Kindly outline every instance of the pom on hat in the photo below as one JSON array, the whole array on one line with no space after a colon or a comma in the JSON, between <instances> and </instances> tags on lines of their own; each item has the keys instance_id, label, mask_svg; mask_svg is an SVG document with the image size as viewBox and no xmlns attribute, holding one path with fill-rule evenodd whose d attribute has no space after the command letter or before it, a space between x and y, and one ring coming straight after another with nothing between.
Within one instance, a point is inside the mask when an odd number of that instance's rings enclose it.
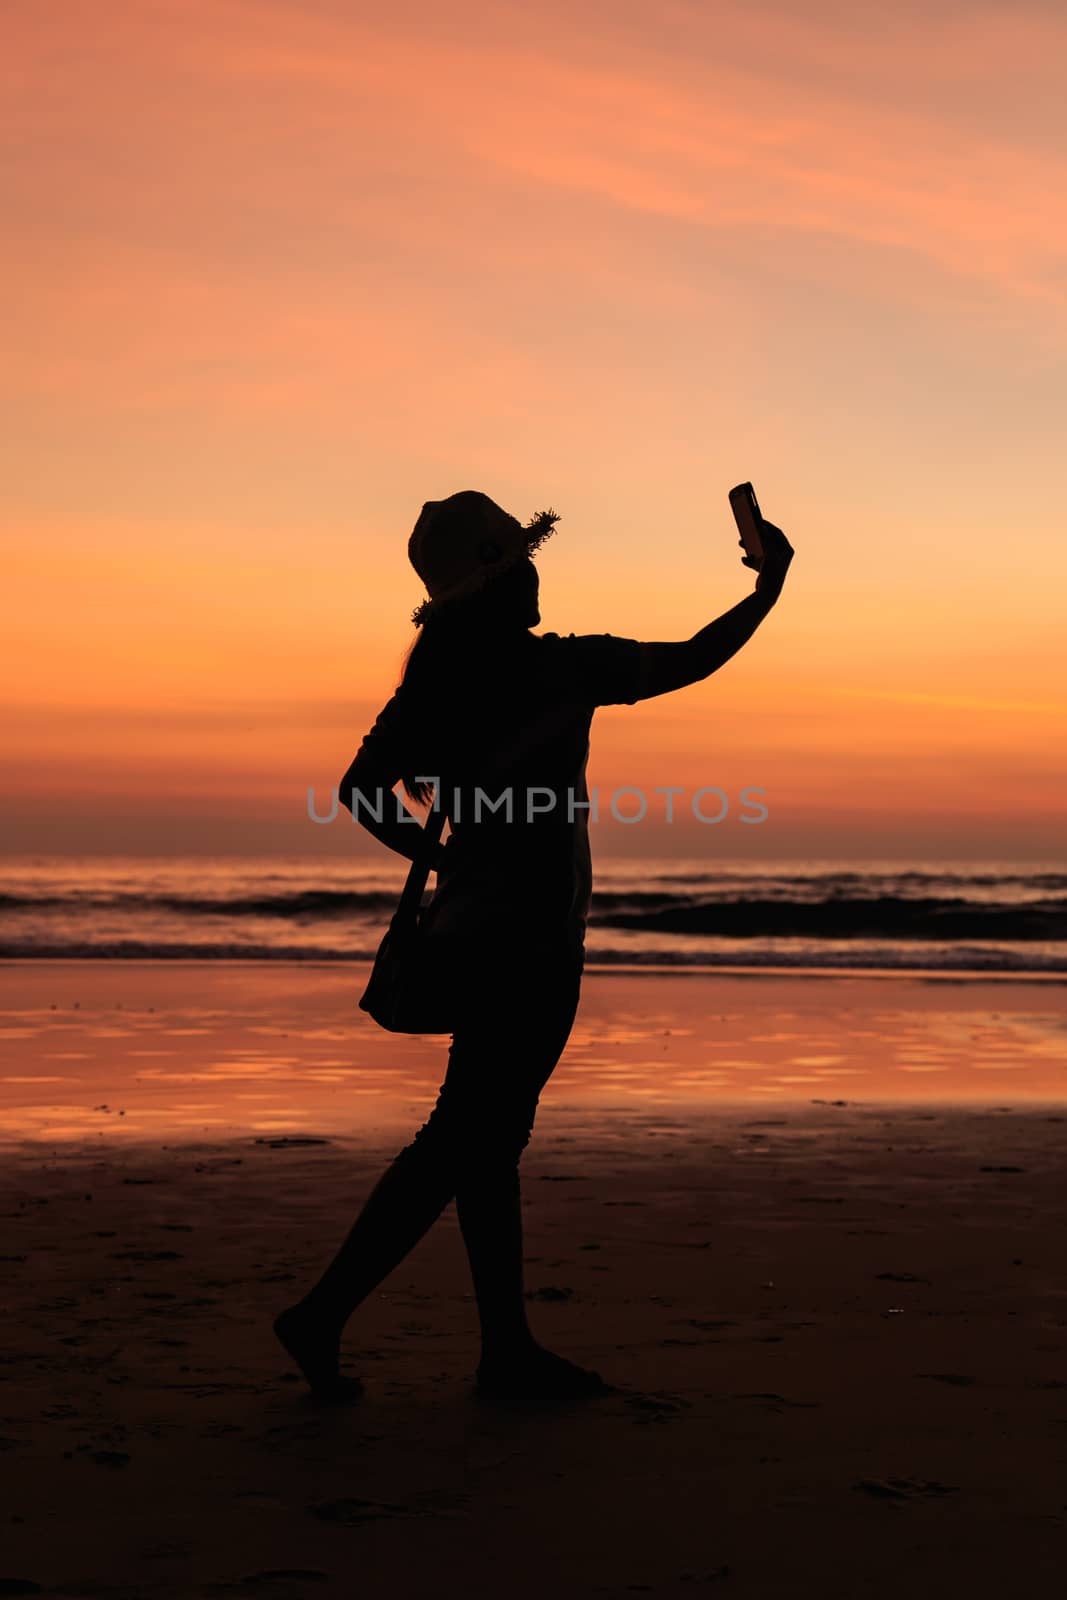
<instances>
[{"instance_id":1,"label":"pom on hat","mask_svg":"<svg viewBox=\"0 0 1067 1600\"><path fill-rule=\"evenodd\" d=\"M525 525L525 529L528 551L531 555L555 530L555 524L561 519L559 514L550 509L538 513Z\"/></svg>"}]
</instances>

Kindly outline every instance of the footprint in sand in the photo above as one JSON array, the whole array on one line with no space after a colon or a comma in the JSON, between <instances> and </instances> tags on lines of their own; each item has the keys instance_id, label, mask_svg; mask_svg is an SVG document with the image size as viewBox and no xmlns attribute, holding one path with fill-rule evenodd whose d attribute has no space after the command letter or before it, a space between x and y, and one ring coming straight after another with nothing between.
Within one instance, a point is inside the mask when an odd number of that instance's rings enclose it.
<instances>
[{"instance_id":1,"label":"footprint in sand","mask_svg":"<svg viewBox=\"0 0 1067 1600\"><path fill-rule=\"evenodd\" d=\"M320 1145L325 1145L331 1142L328 1138L309 1136L282 1136L277 1138L257 1137L254 1143L272 1148L289 1148Z\"/></svg>"},{"instance_id":2,"label":"footprint in sand","mask_svg":"<svg viewBox=\"0 0 1067 1600\"><path fill-rule=\"evenodd\" d=\"M370 1521L403 1515L406 1508L396 1504L354 1497L345 1498L320 1503L307 1508L309 1514L320 1520L345 1526L356 1526Z\"/></svg>"},{"instance_id":3,"label":"footprint in sand","mask_svg":"<svg viewBox=\"0 0 1067 1600\"><path fill-rule=\"evenodd\" d=\"M643 1392L625 1396L625 1403L630 1409L638 1414L631 1419L635 1426L666 1422L690 1406L690 1402L682 1397L664 1392Z\"/></svg>"},{"instance_id":4,"label":"footprint in sand","mask_svg":"<svg viewBox=\"0 0 1067 1600\"><path fill-rule=\"evenodd\" d=\"M328 1582L329 1574L317 1569L267 1569L245 1576L240 1582L240 1587L254 1593L258 1591L277 1595L281 1589L293 1584Z\"/></svg>"},{"instance_id":5,"label":"footprint in sand","mask_svg":"<svg viewBox=\"0 0 1067 1600\"><path fill-rule=\"evenodd\" d=\"M853 1487L871 1496L891 1502L899 1502L942 1497L959 1491L958 1486L947 1485L934 1480L911 1479L893 1476L885 1479L861 1479Z\"/></svg>"},{"instance_id":6,"label":"footprint in sand","mask_svg":"<svg viewBox=\"0 0 1067 1600\"><path fill-rule=\"evenodd\" d=\"M126 1467L133 1458L126 1452L103 1449L86 1452L87 1458L97 1465L114 1470Z\"/></svg>"},{"instance_id":7,"label":"footprint in sand","mask_svg":"<svg viewBox=\"0 0 1067 1600\"><path fill-rule=\"evenodd\" d=\"M744 1392L735 1394L732 1398L762 1401L773 1409L778 1410L785 1408L817 1408L821 1402L809 1402L791 1399L776 1392Z\"/></svg>"},{"instance_id":8,"label":"footprint in sand","mask_svg":"<svg viewBox=\"0 0 1067 1600\"><path fill-rule=\"evenodd\" d=\"M409 1503L384 1502L356 1497L345 1497L308 1506L306 1512L320 1520L346 1526L358 1526L370 1521L398 1517L450 1517L462 1515L468 1497L461 1493L428 1491L414 1494Z\"/></svg>"}]
</instances>

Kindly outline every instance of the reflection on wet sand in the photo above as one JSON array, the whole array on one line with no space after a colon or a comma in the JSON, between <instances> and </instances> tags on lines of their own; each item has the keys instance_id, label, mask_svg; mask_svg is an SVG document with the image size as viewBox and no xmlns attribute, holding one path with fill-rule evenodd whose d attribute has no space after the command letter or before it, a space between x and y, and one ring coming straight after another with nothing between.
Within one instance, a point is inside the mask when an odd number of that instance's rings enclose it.
<instances>
[{"instance_id":1,"label":"reflection on wet sand","mask_svg":"<svg viewBox=\"0 0 1067 1600\"><path fill-rule=\"evenodd\" d=\"M447 1040L385 1035L357 1008L362 972L331 967L11 962L0 970L0 1129L6 1139L72 1140L89 1135L152 1139L202 1130L367 1132L407 1123L428 1109L444 1070ZM1056 1101L1067 1084L1066 986L1058 981L814 975L588 974L581 1012L565 1056L541 1103L606 1108L837 1100L973 1102L1009 1097L1014 1102ZM507 1040L501 1040L501 1070L506 1070Z\"/></svg>"}]
</instances>

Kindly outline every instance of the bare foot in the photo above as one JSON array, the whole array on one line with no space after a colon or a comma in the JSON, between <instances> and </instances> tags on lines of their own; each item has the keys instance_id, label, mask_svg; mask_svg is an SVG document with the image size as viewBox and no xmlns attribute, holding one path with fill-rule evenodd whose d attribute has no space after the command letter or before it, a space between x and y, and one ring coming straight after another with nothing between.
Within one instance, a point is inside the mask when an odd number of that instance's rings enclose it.
<instances>
[{"instance_id":1,"label":"bare foot","mask_svg":"<svg viewBox=\"0 0 1067 1600\"><path fill-rule=\"evenodd\" d=\"M580 1366L534 1342L519 1353L481 1359L476 1376L476 1389L479 1397L501 1404L527 1409L540 1409L557 1404L616 1392L597 1372Z\"/></svg>"},{"instance_id":2,"label":"bare foot","mask_svg":"<svg viewBox=\"0 0 1067 1600\"><path fill-rule=\"evenodd\" d=\"M360 1380L342 1375L339 1370L340 1332L314 1314L301 1302L281 1312L273 1322L273 1331L285 1350L300 1369L308 1383L312 1396L317 1402L327 1404L347 1404L362 1397L363 1386Z\"/></svg>"}]
</instances>

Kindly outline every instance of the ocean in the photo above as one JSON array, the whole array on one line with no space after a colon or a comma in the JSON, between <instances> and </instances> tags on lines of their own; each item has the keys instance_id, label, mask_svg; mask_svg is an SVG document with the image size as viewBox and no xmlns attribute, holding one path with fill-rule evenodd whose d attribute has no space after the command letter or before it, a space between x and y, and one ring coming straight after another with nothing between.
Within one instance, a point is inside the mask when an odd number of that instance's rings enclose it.
<instances>
[{"instance_id":1,"label":"ocean","mask_svg":"<svg viewBox=\"0 0 1067 1600\"><path fill-rule=\"evenodd\" d=\"M1055 864L831 862L636 861L595 861L595 889L586 945L589 966L657 968L793 968L1058 973L1067 971L1067 873ZM372 958L394 907L405 872L405 863L267 858L63 859L21 858L0 866L0 958L291 961L365 961Z\"/></svg>"}]
</instances>

